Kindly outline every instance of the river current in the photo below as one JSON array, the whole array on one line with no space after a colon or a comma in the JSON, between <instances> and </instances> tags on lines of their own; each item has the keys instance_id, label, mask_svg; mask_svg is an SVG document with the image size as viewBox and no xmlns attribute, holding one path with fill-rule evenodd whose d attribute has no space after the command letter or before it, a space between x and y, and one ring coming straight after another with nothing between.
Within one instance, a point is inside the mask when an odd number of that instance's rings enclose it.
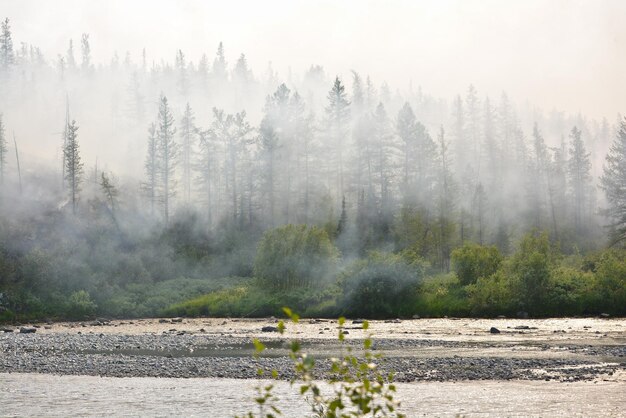
<instances>
[{"instance_id":1,"label":"river current","mask_svg":"<svg viewBox=\"0 0 626 418\"><path fill-rule=\"evenodd\" d=\"M0 417L30 417L137 416L160 417L182 416L187 417L231 417L251 411L258 412L253 399L259 381L251 380L199 378L195 379L153 378L117 378L82 376L62 376L14 373L0 375ZM402 402L401 410L410 417L433 416L498 416L562 416L573 417L606 416L617 417L626 416L626 389L621 382L589 382L567 383L536 381L474 381L470 382L433 382L398 384L397 398ZM275 394L280 397L279 406L287 417L311 417L309 404L299 397L297 387L292 387L286 382L275 382Z\"/></svg>"}]
</instances>

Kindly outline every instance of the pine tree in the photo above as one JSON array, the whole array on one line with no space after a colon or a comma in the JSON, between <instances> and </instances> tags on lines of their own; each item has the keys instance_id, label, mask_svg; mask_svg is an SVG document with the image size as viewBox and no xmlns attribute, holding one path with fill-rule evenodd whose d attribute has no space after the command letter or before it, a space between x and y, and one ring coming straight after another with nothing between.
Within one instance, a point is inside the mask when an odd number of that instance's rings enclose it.
<instances>
[{"instance_id":1,"label":"pine tree","mask_svg":"<svg viewBox=\"0 0 626 418\"><path fill-rule=\"evenodd\" d=\"M157 200L158 192L159 173L158 162L158 141L155 123L151 123L148 129L148 145L147 154L144 166L146 177L146 181L143 185L150 204L150 211L151 215L154 215L155 208L155 204Z\"/></svg>"},{"instance_id":2,"label":"pine tree","mask_svg":"<svg viewBox=\"0 0 626 418\"><path fill-rule=\"evenodd\" d=\"M177 83L179 92L181 96L186 97L189 90L189 86L187 66L183 52L179 49L177 52L176 57L175 64L177 72Z\"/></svg>"},{"instance_id":3,"label":"pine tree","mask_svg":"<svg viewBox=\"0 0 626 418\"><path fill-rule=\"evenodd\" d=\"M347 98L345 87L337 76L330 91L327 96L328 104L325 110L327 119L327 131L332 150L337 157L337 180L338 192L343 196L345 192L344 165L344 160L343 156L350 114L350 103Z\"/></svg>"},{"instance_id":4,"label":"pine tree","mask_svg":"<svg viewBox=\"0 0 626 418\"><path fill-rule=\"evenodd\" d=\"M15 62L15 57L13 48L13 44L11 30L9 23L9 19L7 18L1 23L0 34L0 70L7 71Z\"/></svg>"},{"instance_id":5,"label":"pine tree","mask_svg":"<svg viewBox=\"0 0 626 418\"><path fill-rule=\"evenodd\" d=\"M212 77L218 82L222 82L226 81L227 77L227 64L224 53L223 43L220 41L218 48L215 58L213 62L212 73Z\"/></svg>"},{"instance_id":6,"label":"pine tree","mask_svg":"<svg viewBox=\"0 0 626 418\"><path fill-rule=\"evenodd\" d=\"M626 241L626 117L620 123L620 127L607 155L603 174L601 178L601 186L606 195L608 206L606 213L611 220L612 238L613 243L620 243L624 244Z\"/></svg>"},{"instance_id":7,"label":"pine tree","mask_svg":"<svg viewBox=\"0 0 626 418\"><path fill-rule=\"evenodd\" d=\"M5 135L5 129L3 120L3 116L0 112L0 185L4 183L4 178L6 169L8 148L7 141Z\"/></svg>"},{"instance_id":8,"label":"pine tree","mask_svg":"<svg viewBox=\"0 0 626 418\"><path fill-rule=\"evenodd\" d=\"M75 215L78 199L78 195L81 189L80 188L83 178L83 164L81 160L77 138L77 133L78 127L73 119L72 122L68 125L67 130L66 144L64 149L65 167L65 178L67 182L69 195L72 205L72 210Z\"/></svg>"},{"instance_id":9,"label":"pine tree","mask_svg":"<svg viewBox=\"0 0 626 418\"><path fill-rule=\"evenodd\" d=\"M115 215L117 198L119 195L119 191L115 186L113 182L112 178L103 171L101 174L100 183L100 187L105 199L109 206L111 211L112 218L115 220Z\"/></svg>"},{"instance_id":10,"label":"pine tree","mask_svg":"<svg viewBox=\"0 0 626 418\"><path fill-rule=\"evenodd\" d=\"M163 214L166 225L169 221L171 198L175 196L175 168L178 155L178 145L175 141L175 137L176 129L174 125L174 118L169 107L167 97L161 95L159 105L157 139L158 163L160 186L160 198L163 209Z\"/></svg>"},{"instance_id":11,"label":"pine tree","mask_svg":"<svg viewBox=\"0 0 626 418\"><path fill-rule=\"evenodd\" d=\"M195 125L195 116L188 102L187 103L180 127L181 151L182 179L183 193L184 200L188 205L191 201L192 181L192 157L195 153L194 149L196 144L196 137L197 129Z\"/></svg>"},{"instance_id":12,"label":"pine tree","mask_svg":"<svg viewBox=\"0 0 626 418\"><path fill-rule=\"evenodd\" d=\"M450 256L452 248L452 243L455 227L453 220L453 215L455 204L455 187L454 178L452 170L452 163L448 144L445 139L445 131L441 125L438 138L439 145L438 149L439 153L438 160L439 165L438 188L438 200L437 205L438 213L437 222L439 229L437 238L439 250L439 259L441 271L448 272L450 267Z\"/></svg>"},{"instance_id":13,"label":"pine tree","mask_svg":"<svg viewBox=\"0 0 626 418\"><path fill-rule=\"evenodd\" d=\"M588 197L588 188L590 180L590 173L591 167L590 154L586 152L584 144L581 138L581 132L577 127L573 127L570 136L571 141L569 151L568 171L570 182L574 206L574 219L576 231L579 235L582 231L585 214L584 212Z\"/></svg>"},{"instance_id":14,"label":"pine tree","mask_svg":"<svg viewBox=\"0 0 626 418\"><path fill-rule=\"evenodd\" d=\"M66 61L67 67L69 71L74 71L76 68L76 63L74 54L73 41L71 38L69 41L68 49L66 53Z\"/></svg>"},{"instance_id":15,"label":"pine tree","mask_svg":"<svg viewBox=\"0 0 626 418\"><path fill-rule=\"evenodd\" d=\"M81 68L83 72L87 74L91 73L93 67L91 63L91 49L89 41L89 34L83 33L81 39L81 51L82 59Z\"/></svg>"}]
</instances>

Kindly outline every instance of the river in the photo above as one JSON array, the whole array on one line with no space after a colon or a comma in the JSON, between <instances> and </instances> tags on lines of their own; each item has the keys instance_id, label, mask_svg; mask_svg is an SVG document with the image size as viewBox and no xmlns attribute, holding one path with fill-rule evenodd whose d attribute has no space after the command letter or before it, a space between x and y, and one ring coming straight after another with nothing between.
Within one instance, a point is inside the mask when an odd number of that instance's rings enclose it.
<instances>
[{"instance_id":1,"label":"river","mask_svg":"<svg viewBox=\"0 0 626 418\"><path fill-rule=\"evenodd\" d=\"M139 416L162 417L178 416L219 417L230 417L250 411L255 411L254 388L260 382L255 380L200 378L187 379L167 378L122 378L79 376L62 376L21 373L1 373L0 378L0 417L14 417ZM471 417L498 416L595 417L608 416L613 417L626 416L626 389L620 381L606 381L569 383L534 381L492 381L466 382L433 382L398 384L398 398L402 403L401 410L410 417L429 416L464 416ZM275 392L281 398L278 404L288 418L310 416L308 404L299 398L296 388L285 382L277 382Z\"/></svg>"}]
</instances>

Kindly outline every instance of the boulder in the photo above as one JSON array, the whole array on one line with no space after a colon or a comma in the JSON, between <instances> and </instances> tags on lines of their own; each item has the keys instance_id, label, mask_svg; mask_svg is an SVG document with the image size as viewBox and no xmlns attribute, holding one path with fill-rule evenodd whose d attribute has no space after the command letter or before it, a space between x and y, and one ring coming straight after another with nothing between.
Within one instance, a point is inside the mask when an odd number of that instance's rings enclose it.
<instances>
[{"instance_id":1,"label":"boulder","mask_svg":"<svg viewBox=\"0 0 626 418\"><path fill-rule=\"evenodd\" d=\"M21 327L19 330L20 333L22 334L35 333L37 329L33 327Z\"/></svg>"},{"instance_id":2,"label":"boulder","mask_svg":"<svg viewBox=\"0 0 626 418\"><path fill-rule=\"evenodd\" d=\"M278 328L273 326L265 326L260 330L263 332L278 332Z\"/></svg>"},{"instance_id":3,"label":"boulder","mask_svg":"<svg viewBox=\"0 0 626 418\"><path fill-rule=\"evenodd\" d=\"M490 329L490 333L493 334L498 334L502 332L498 329L494 327L491 327Z\"/></svg>"}]
</instances>

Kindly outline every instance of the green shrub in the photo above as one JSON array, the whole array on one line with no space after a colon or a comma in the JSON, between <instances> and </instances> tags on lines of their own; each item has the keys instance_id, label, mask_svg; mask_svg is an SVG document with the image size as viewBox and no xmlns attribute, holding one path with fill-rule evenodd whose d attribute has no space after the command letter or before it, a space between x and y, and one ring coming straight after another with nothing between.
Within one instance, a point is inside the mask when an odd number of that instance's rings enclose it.
<instances>
[{"instance_id":1,"label":"green shrub","mask_svg":"<svg viewBox=\"0 0 626 418\"><path fill-rule=\"evenodd\" d=\"M543 301L543 310L542 314L554 316L573 315L587 314L591 313L597 309L598 300L595 285L596 280L593 274L588 272L584 272L571 267L559 267L552 270L546 288L546 292Z\"/></svg>"},{"instance_id":2,"label":"green shrub","mask_svg":"<svg viewBox=\"0 0 626 418\"><path fill-rule=\"evenodd\" d=\"M451 252L453 267L462 285L468 285L474 283L481 277L489 277L497 271L503 259L498 249L494 246L483 246L473 243L467 243Z\"/></svg>"},{"instance_id":3,"label":"green shrub","mask_svg":"<svg viewBox=\"0 0 626 418\"><path fill-rule=\"evenodd\" d=\"M401 256L390 254L378 254L373 254L366 260L355 263L341 278L344 295L344 307L347 315L369 318L408 316L413 312L419 284L423 273L420 269L406 263Z\"/></svg>"},{"instance_id":4,"label":"green shrub","mask_svg":"<svg viewBox=\"0 0 626 418\"><path fill-rule=\"evenodd\" d=\"M275 289L290 289L298 286L306 287L323 282L333 270L339 255L338 251L330 241L327 234L324 230L314 226L310 227L305 225L288 225L266 231L258 247L254 265L254 274L265 285Z\"/></svg>"},{"instance_id":5,"label":"green shrub","mask_svg":"<svg viewBox=\"0 0 626 418\"><path fill-rule=\"evenodd\" d=\"M626 250L615 249L606 251L600 256L600 259L596 265L596 273L598 292L602 301L602 310L617 315L626 315Z\"/></svg>"},{"instance_id":6,"label":"green shrub","mask_svg":"<svg viewBox=\"0 0 626 418\"><path fill-rule=\"evenodd\" d=\"M454 274L441 274L436 276L425 278L421 285L416 304L415 313L424 316L433 316L437 317L446 316L463 316L468 314L468 308L465 288L459 284L458 277Z\"/></svg>"},{"instance_id":7,"label":"green shrub","mask_svg":"<svg viewBox=\"0 0 626 418\"><path fill-rule=\"evenodd\" d=\"M503 270L500 270L495 273L486 277L481 277L474 283L467 286L466 288L470 312L474 315L483 315L492 316L508 314L514 311L515 307L513 293L513 287L509 278Z\"/></svg>"},{"instance_id":8,"label":"green shrub","mask_svg":"<svg viewBox=\"0 0 626 418\"><path fill-rule=\"evenodd\" d=\"M95 313L97 306L92 300L88 292L84 290L79 290L71 294L68 301L66 311L66 316L70 319L82 319L93 316Z\"/></svg>"},{"instance_id":9,"label":"green shrub","mask_svg":"<svg viewBox=\"0 0 626 418\"><path fill-rule=\"evenodd\" d=\"M543 310L543 306L548 284L550 280L551 270L557 266L558 257L557 254L550 244L547 233L544 232L540 234L531 233L524 236L520 244L519 250L513 255L508 264L508 268L507 272L515 282L511 285L514 287L515 295L518 301L518 307L531 313L537 314Z\"/></svg>"}]
</instances>

